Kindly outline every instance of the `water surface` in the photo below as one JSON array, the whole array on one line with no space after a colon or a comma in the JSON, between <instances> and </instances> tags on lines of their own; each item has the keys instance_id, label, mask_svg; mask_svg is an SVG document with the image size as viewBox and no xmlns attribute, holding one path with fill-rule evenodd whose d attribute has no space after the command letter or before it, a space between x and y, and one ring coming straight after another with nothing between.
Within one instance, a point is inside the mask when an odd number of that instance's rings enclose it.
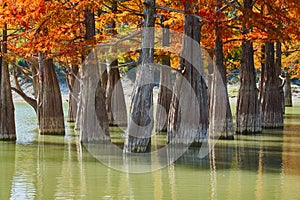
<instances>
[{"instance_id":1,"label":"water surface","mask_svg":"<svg viewBox=\"0 0 300 200\"><path fill-rule=\"evenodd\" d=\"M198 152L191 149L173 165L164 168L150 173L136 174L121 172L107 167L92 156L78 141L78 133L67 127L67 136L41 136L37 134L35 115L33 109L23 103L16 103L16 122L18 139L16 143L6 142L0 142L0 199L109 199L214 199L300 199L300 107L287 108L287 113L285 117L285 126L283 130L264 130L263 134L255 136L238 136L232 141L218 141L208 156L203 159L196 158Z\"/></svg>"}]
</instances>

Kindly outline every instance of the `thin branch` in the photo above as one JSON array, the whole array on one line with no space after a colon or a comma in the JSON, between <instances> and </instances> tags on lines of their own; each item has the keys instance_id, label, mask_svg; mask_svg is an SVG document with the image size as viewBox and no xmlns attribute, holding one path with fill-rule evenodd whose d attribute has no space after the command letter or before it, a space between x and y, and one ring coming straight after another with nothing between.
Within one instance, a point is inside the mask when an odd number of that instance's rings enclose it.
<instances>
[{"instance_id":1,"label":"thin branch","mask_svg":"<svg viewBox=\"0 0 300 200\"><path fill-rule=\"evenodd\" d=\"M222 12L223 11L229 7L229 5L227 4L225 5L216 11L216 13ZM233 0L228 3L232 3L235 1Z\"/></svg>"},{"instance_id":2,"label":"thin branch","mask_svg":"<svg viewBox=\"0 0 300 200\"><path fill-rule=\"evenodd\" d=\"M24 70L23 67L20 66L14 63L13 64L17 70L20 70L22 74L24 74L28 79L32 80L32 78L29 74L29 73Z\"/></svg>"},{"instance_id":3,"label":"thin branch","mask_svg":"<svg viewBox=\"0 0 300 200\"><path fill-rule=\"evenodd\" d=\"M173 12L180 13L184 14L185 13L184 10L175 9L163 6L158 6L158 5L154 7L157 9L159 9L168 11Z\"/></svg>"},{"instance_id":4,"label":"thin branch","mask_svg":"<svg viewBox=\"0 0 300 200\"><path fill-rule=\"evenodd\" d=\"M251 8L254 6L257 1L258 0L253 0L252 5L251 3Z\"/></svg>"},{"instance_id":5,"label":"thin branch","mask_svg":"<svg viewBox=\"0 0 300 200\"><path fill-rule=\"evenodd\" d=\"M142 33L142 30L139 30L130 35L122 38L116 41L111 43L101 44L100 44L96 46L104 47L108 47L116 45L124 41L129 40L135 36L136 36Z\"/></svg>"},{"instance_id":6,"label":"thin branch","mask_svg":"<svg viewBox=\"0 0 300 200\"><path fill-rule=\"evenodd\" d=\"M14 87L11 87L12 90L18 94L30 105L34 108L35 112L37 112L37 101L34 99L26 95L23 91L18 89Z\"/></svg>"},{"instance_id":7,"label":"thin branch","mask_svg":"<svg viewBox=\"0 0 300 200\"><path fill-rule=\"evenodd\" d=\"M168 11L173 12L184 14L185 14L185 11L183 10L176 9L163 6L157 6L154 8ZM209 20L204 19L204 17L196 14L194 14L192 15L198 19L200 19L204 21L205 22L212 22Z\"/></svg>"}]
</instances>

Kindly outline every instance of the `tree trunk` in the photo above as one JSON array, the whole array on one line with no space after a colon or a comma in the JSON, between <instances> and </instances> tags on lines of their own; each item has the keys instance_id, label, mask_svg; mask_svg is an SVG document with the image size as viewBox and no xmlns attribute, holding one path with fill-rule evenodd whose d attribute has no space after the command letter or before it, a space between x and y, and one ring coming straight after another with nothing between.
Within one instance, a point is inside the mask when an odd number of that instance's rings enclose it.
<instances>
[{"instance_id":1,"label":"tree trunk","mask_svg":"<svg viewBox=\"0 0 300 200\"><path fill-rule=\"evenodd\" d=\"M106 141L110 141L108 118L106 109L105 104L105 100L104 91L101 85L98 66L97 62L95 62L97 59L95 53L90 53L88 60L85 61L85 66L83 66L84 72L83 70L82 88L81 93L82 91L82 111L80 133L80 141L87 143L97 143Z\"/></svg>"},{"instance_id":2,"label":"tree trunk","mask_svg":"<svg viewBox=\"0 0 300 200\"><path fill-rule=\"evenodd\" d=\"M210 118L209 131L210 137L225 139L233 139L233 127L232 116L228 94L227 87L226 73L224 64L223 47L221 28L220 23L216 23L215 32L216 37L215 41L214 54L213 75L212 79L210 93L211 91L210 98L209 108L210 114ZM217 0L218 5L215 10L219 10L222 6L221 1Z\"/></svg>"},{"instance_id":3,"label":"tree trunk","mask_svg":"<svg viewBox=\"0 0 300 200\"><path fill-rule=\"evenodd\" d=\"M0 117L0 140L4 140L15 141L16 139L15 121L14 114L14 107L12 97L10 79L8 67L8 63L4 57L1 57L0 65L0 108L1 112ZM7 53L7 27L5 23L3 33L2 51L3 53Z\"/></svg>"},{"instance_id":4,"label":"tree trunk","mask_svg":"<svg viewBox=\"0 0 300 200\"><path fill-rule=\"evenodd\" d=\"M184 33L181 58L179 69L183 74L177 74L169 113L167 135L168 133L168 143L173 144L179 144L200 146L203 141L207 139L208 123L208 109L207 90L205 81L202 75L203 73L203 67L201 66L200 45L199 46L200 38L200 28L199 20L191 14L186 14L184 20ZM190 7L189 2L186 3L185 9L188 11Z\"/></svg>"},{"instance_id":5,"label":"tree trunk","mask_svg":"<svg viewBox=\"0 0 300 200\"><path fill-rule=\"evenodd\" d=\"M130 117L124 147L124 152L135 152L140 153L149 152L151 148L151 137L153 126L153 83L154 75L152 63L154 62L154 36L155 14L155 0L145 0L144 5L145 5L144 14L144 27L142 39L142 62L138 69L133 96L130 109Z\"/></svg>"},{"instance_id":6,"label":"tree trunk","mask_svg":"<svg viewBox=\"0 0 300 200\"><path fill-rule=\"evenodd\" d=\"M32 61L31 61L29 65L32 73L32 80L34 92L33 96L34 96L36 100L38 97L38 89L39 83L38 85L39 81L38 72L39 66L37 61L36 59Z\"/></svg>"},{"instance_id":7,"label":"tree trunk","mask_svg":"<svg viewBox=\"0 0 300 200\"><path fill-rule=\"evenodd\" d=\"M164 132L168 131L167 130L167 120L171 102L172 94L172 89L171 74L170 70L163 67L162 66L160 73L160 82L157 102L155 131ZM162 35L162 46L164 47L169 46L170 40L170 31L168 25L165 29L163 26ZM161 60L162 65L170 66L170 56L168 55L163 55L162 58L162 62Z\"/></svg>"},{"instance_id":8,"label":"tree trunk","mask_svg":"<svg viewBox=\"0 0 300 200\"><path fill-rule=\"evenodd\" d=\"M283 89L286 79L285 81L285 77L282 77L282 69L281 71L282 65L282 51L281 44L278 40L276 43L276 58L275 62L276 70L276 74L278 82L280 94L282 101L282 110L284 114L285 112L285 104L284 93ZM280 77L282 78L279 78Z\"/></svg>"},{"instance_id":9,"label":"tree trunk","mask_svg":"<svg viewBox=\"0 0 300 200\"><path fill-rule=\"evenodd\" d=\"M68 107L68 122L75 122L76 120L76 115L78 99L80 89L80 85L78 80L77 82L79 68L77 65L71 64L70 67L67 68L67 81L69 90Z\"/></svg>"},{"instance_id":10,"label":"tree trunk","mask_svg":"<svg viewBox=\"0 0 300 200\"><path fill-rule=\"evenodd\" d=\"M39 85L38 90L37 109L39 132L40 134L55 135L64 135L65 133L64 120L64 116L62 106L62 101L61 94L53 63L53 59L47 59L43 57L42 53L39 53Z\"/></svg>"},{"instance_id":11,"label":"tree trunk","mask_svg":"<svg viewBox=\"0 0 300 200\"><path fill-rule=\"evenodd\" d=\"M279 83L274 60L274 42L266 42L265 47L265 55L266 57L264 70L263 75L265 76L261 77L261 84L262 88L260 92L260 106L262 118L262 126L265 128L279 128L283 127L283 118L282 101L282 97L280 91L280 87L281 87Z\"/></svg>"},{"instance_id":12,"label":"tree trunk","mask_svg":"<svg viewBox=\"0 0 300 200\"><path fill-rule=\"evenodd\" d=\"M284 92L285 106L288 107L292 107L292 97L291 82L289 73L287 71L286 76L286 83L284 85Z\"/></svg>"},{"instance_id":13,"label":"tree trunk","mask_svg":"<svg viewBox=\"0 0 300 200\"><path fill-rule=\"evenodd\" d=\"M87 143L96 143L110 141L109 127L108 122L108 118L105 103L105 99L104 90L101 84L101 79L99 73L99 68L97 54L96 50L87 49L85 53L86 58L84 64L82 74L82 82L80 94L80 104L83 106L78 108L78 112L79 112L81 116L80 123L80 141ZM88 9L84 11L84 15L85 19L84 22L86 29L86 40L91 41L94 45L95 27L95 22L94 13Z\"/></svg>"},{"instance_id":14,"label":"tree trunk","mask_svg":"<svg viewBox=\"0 0 300 200\"><path fill-rule=\"evenodd\" d=\"M110 65L108 69L108 78L106 96L106 103L109 122L110 125L115 126L115 125L120 126L126 126L127 124L127 114L124 93L120 77L120 73L118 67L118 61L116 60L109 64Z\"/></svg>"},{"instance_id":15,"label":"tree trunk","mask_svg":"<svg viewBox=\"0 0 300 200\"><path fill-rule=\"evenodd\" d=\"M254 64L254 54L253 45L250 40L245 39L242 43L242 56L240 72L240 86L238 94L237 106L236 111L236 133L241 134L253 134L261 132L261 118L259 110L258 95L258 91L256 85L256 80ZM244 0L244 9L252 9L251 4L252 6L252 0ZM249 20L245 20L243 27L243 33L245 34L249 33L249 27L250 25L246 23Z\"/></svg>"},{"instance_id":16,"label":"tree trunk","mask_svg":"<svg viewBox=\"0 0 300 200\"><path fill-rule=\"evenodd\" d=\"M79 69L78 76L78 82L76 84L80 85L76 87L79 87L78 96L77 108L76 113L75 124L74 129L76 130L80 130L81 123L82 109L82 93L83 89L82 76L82 69L83 71L82 67L80 71Z\"/></svg>"},{"instance_id":17,"label":"tree trunk","mask_svg":"<svg viewBox=\"0 0 300 200\"><path fill-rule=\"evenodd\" d=\"M121 80L120 78L120 74L118 66L118 60L116 59L110 63L106 71L108 73L104 73L102 74L106 74L107 78L106 95L106 106L108 114L109 124L113 126L117 125L118 126L126 126L127 124L127 115L125 99L124 93ZM116 24L114 20L112 20L110 26L112 30L112 34L115 35L117 34L116 28ZM112 5L112 11L113 13L117 13L117 8L118 2L117 0L113 0ZM102 77L102 81L105 81L103 75Z\"/></svg>"}]
</instances>

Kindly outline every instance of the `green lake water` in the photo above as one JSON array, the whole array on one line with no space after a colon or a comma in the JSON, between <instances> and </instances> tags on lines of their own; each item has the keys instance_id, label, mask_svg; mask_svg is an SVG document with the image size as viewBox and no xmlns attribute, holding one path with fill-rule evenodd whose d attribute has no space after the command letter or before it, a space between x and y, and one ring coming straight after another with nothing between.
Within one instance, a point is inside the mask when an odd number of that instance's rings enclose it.
<instances>
[{"instance_id":1,"label":"green lake water","mask_svg":"<svg viewBox=\"0 0 300 200\"><path fill-rule=\"evenodd\" d=\"M78 133L74 132L67 124L67 136L41 136L37 134L35 114L31 108L23 103L15 103L17 135L18 139L16 143L6 142L0 142L0 200L13 199L100 199L134 199L138 200L157 199L175 199L179 200L188 199L284 199L300 199L300 106L288 108L285 117L285 126L283 130L264 130L263 134L255 136L237 136L231 141L218 141L208 156L203 159L195 157L196 153L191 150L173 164L162 169L147 173L137 174L122 172L105 166L91 155L79 142Z\"/></svg>"}]
</instances>

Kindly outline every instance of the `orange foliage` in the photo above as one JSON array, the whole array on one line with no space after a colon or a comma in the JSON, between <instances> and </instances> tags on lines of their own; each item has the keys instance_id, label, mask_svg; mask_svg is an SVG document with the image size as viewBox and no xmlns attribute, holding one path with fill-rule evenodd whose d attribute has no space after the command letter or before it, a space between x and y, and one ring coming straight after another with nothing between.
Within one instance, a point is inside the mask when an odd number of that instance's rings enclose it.
<instances>
[{"instance_id":1,"label":"orange foliage","mask_svg":"<svg viewBox=\"0 0 300 200\"><path fill-rule=\"evenodd\" d=\"M46 53L48 57L52 57L59 61L69 61L80 60L81 55L86 46L96 45L101 43L112 37L112 32L109 24L113 19L116 24L116 30L120 35L137 30L143 25L143 1L139 0L118 1L117 11L113 12L111 7L112 1L106 1L98 0L94 1L84 0L61 1L31 0L17 0L11 1L5 0L0 2L0 29L6 23L9 29L8 46L9 52L6 56L13 60L17 57L26 59L36 56L38 51ZM299 41L300 37L299 24L300 8L298 0L256 0L252 10L243 8L243 1L225 1L230 3L225 3L218 5L216 0L157 0L157 19L156 23L159 28L162 25L170 27L171 30L183 31L184 14L195 14L203 24L201 34L201 45L212 52L215 38L215 25L218 24L222 33L222 39L224 43L224 51L225 55L232 50L234 46L239 46L242 39L250 39L258 46L266 40L279 40L285 44L291 45L291 41ZM88 8L94 11L97 33L95 37L96 44L92 44L84 39L85 28L83 24L84 17L82 11ZM245 23L249 26L250 32L246 34L242 34L242 24ZM184 10L184 5L187 1L193 5L189 11ZM175 64L178 59L176 55L171 63ZM221 7L220 11L216 11L217 6Z\"/></svg>"}]
</instances>

